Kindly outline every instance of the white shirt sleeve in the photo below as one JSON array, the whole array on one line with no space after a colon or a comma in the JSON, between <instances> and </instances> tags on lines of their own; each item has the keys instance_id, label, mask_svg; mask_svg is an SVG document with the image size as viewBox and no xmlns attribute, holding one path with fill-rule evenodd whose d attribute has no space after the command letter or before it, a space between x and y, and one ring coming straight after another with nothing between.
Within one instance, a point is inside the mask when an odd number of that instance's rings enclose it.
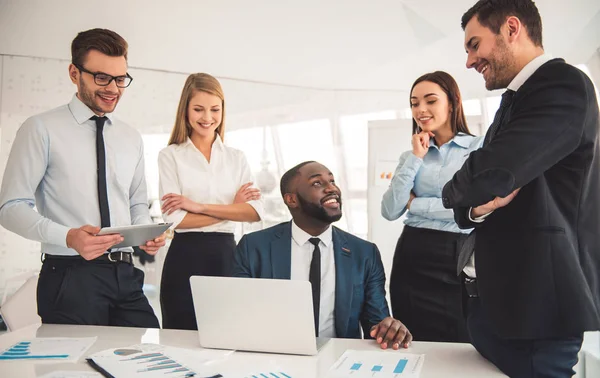
<instances>
[{"instance_id":1,"label":"white shirt sleeve","mask_svg":"<svg viewBox=\"0 0 600 378\"><path fill-rule=\"evenodd\" d=\"M39 214L34 208L36 204L35 193L45 175L48 164L49 137L46 128L34 118L29 118L20 128L16 135L7 163L0 192L0 224L8 230L28 239L50 244L66 247L66 235L70 228L55 222Z\"/></svg>"},{"instance_id":2,"label":"white shirt sleeve","mask_svg":"<svg viewBox=\"0 0 600 378\"><path fill-rule=\"evenodd\" d=\"M178 177L177 164L174 158L173 151L168 147L160 151L158 158L159 178L159 196L161 207L163 203L162 198L165 194L172 193L182 195L182 190L181 185ZM172 228L175 228L183 219L186 215L187 211L180 209L178 209L170 214L162 214L165 222L173 222Z\"/></svg>"},{"instance_id":3,"label":"white shirt sleeve","mask_svg":"<svg viewBox=\"0 0 600 378\"><path fill-rule=\"evenodd\" d=\"M482 215L478 217L472 217L472 212L473 208L471 207L468 212L468 218L471 222L478 223L483 223L486 218L491 214L494 212L492 211L489 213Z\"/></svg>"},{"instance_id":4,"label":"white shirt sleeve","mask_svg":"<svg viewBox=\"0 0 600 378\"><path fill-rule=\"evenodd\" d=\"M257 187L256 182L253 176L249 165L245 156L243 152L238 151L238 155L240 171L240 180L238 188L245 184L249 182L254 182L253 187ZM259 216L260 220L263 220L265 215L264 206L264 201L261 192L261 199L257 200L248 201L247 203L251 205L255 210Z\"/></svg>"}]
</instances>

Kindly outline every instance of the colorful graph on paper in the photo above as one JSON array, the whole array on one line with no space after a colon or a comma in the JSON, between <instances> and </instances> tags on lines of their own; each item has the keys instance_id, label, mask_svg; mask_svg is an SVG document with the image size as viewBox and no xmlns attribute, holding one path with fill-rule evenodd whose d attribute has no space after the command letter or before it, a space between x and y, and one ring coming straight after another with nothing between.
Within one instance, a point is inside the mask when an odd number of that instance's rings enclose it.
<instances>
[{"instance_id":1,"label":"colorful graph on paper","mask_svg":"<svg viewBox=\"0 0 600 378\"><path fill-rule=\"evenodd\" d=\"M154 378L162 377L177 378L184 377L205 378L219 378L223 376L213 372L207 374L202 367L206 362L223 357L223 353L212 353L204 351L197 351L152 344L141 344L136 346L106 350L93 355L87 360L91 365L100 367L115 377L124 377L131 378L135 377Z\"/></svg>"},{"instance_id":2,"label":"colorful graph on paper","mask_svg":"<svg viewBox=\"0 0 600 378\"><path fill-rule=\"evenodd\" d=\"M0 360L50 360L77 361L96 340L95 336L90 338L40 338L22 341L18 342L0 353Z\"/></svg>"},{"instance_id":3,"label":"colorful graph on paper","mask_svg":"<svg viewBox=\"0 0 600 378\"><path fill-rule=\"evenodd\" d=\"M283 372L278 371L276 372L269 372L259 373L248 375L244 378L292 378L292 376L288 374Z\"/></svg>"},{"instance_id":4,"label":"colorful graph on paper","mask_svg":"<svg viewBox=\"0 0 600 378\"><path fill-rule=\"evenodd\" d=\"M195 376L196 372L182 363L171 357L161 352L144 352L140 350L128 349L116 349L113 356L107 357L92 357L93 361L107 371L115 376L132 377L136 376L145 377L176 377Z\"/></svg>"},{"instance_id":5,"label":"colorful graph on paper","mask_svg":"<svg viewBox=\"0 0 600 378\"><path fill-rule=\"evenodd\" d=\"M330 369L328 377L333 378L347 377L352 378L418 378L424 361L424 355L411 354L394 351L369 351L347 350Z\"/></svg>"}]
</instances>

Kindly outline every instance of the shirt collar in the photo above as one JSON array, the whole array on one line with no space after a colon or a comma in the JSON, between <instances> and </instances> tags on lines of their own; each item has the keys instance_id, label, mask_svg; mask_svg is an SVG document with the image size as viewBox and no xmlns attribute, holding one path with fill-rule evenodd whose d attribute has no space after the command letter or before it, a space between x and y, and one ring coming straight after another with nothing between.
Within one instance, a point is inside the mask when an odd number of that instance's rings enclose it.
<instances>
[{"instance_id":1,"label":"shirt collar","mask_svg":"<svg viewBox=\"0 0 600 378\"><path fill-rule=\"evenodd\" d=\"M450 141L454 142L457 145L465 149L470 147L471 139L472 141L473 136L460 132L455 135L455 137Z\"/></svg>"},{"instance_id":2,"label":"shirt collar","mask_svg":"<svg viewBox=\"0 0 600 378\"><path fill-rule=\"evenodd\" d=\"M225 148L225 146L219 134L217 132L216 135L215 140L213 143L213 147L217 147L219 150L223 151Z\"/></svg>"},{"instance_id":3,"label":"shirt collar","mask_svg":"<svg viewBox=\"0 0 600 378\"><path fill-rule=\"evenodd\" d=\"M453 142L460 147L465 148L469 148L470 146L471 140L474 136L466 134L465 133L459 132L447 143ZM434 148L439 150L439 146L438 146L434 143L430 143L429 149L430 148Z\"/></svg>"},{"instance_id":4,"label":"shirt collar","mask_svg":"<svg viewBox=\"0 0 600 378\"><path fill-rule=\"evenodd\" d=\"M225 145L222 140L219 134L217 133L214 141L212 145L213 150L216 148L221 151L225 151ZM191 140L191 139L188 135L185 145L188 145L196 149L197 149Z\"/></svg>"},{"instance_id":5,"label":"shirt collar","mask_svg":"<svg viewBox=\"0 0 600 378\"><path fill-rule=\"evenodd\" d=\"M300 247L307 243L310 238L313 238L313 236L309 234L296 225L292 219L292 238ZM325 246L329 248L332 242L332 228L330 225L323 233L317 236Z\"/></svg>"},{"instance_id":6,"label":"shirt collar","mask_svg":"<svg viewBox=\"0 0 600 378\"><path fill-rule=\"evenodd\" d=\"M508 86L507 88L516 92L526 81L534 72L544 64L554 58L549 54L544 53L530 61L515 77Z\"/></svg>"},{"instance_id":7,"label":"shirt collar","mask_svg":"<svg viewBox=\"0 0 600 378\"><path fill-rule=\"evenodd\" d=\"M74 94L72 99L68 105L69 108L74 118L78 124L82 124L87 121L92 117L96 115L93 111L78 98L76 93ZM105 115L108 119L110 125L113 121L112 113L105 113Z\"/></svg>"}]
</instances>

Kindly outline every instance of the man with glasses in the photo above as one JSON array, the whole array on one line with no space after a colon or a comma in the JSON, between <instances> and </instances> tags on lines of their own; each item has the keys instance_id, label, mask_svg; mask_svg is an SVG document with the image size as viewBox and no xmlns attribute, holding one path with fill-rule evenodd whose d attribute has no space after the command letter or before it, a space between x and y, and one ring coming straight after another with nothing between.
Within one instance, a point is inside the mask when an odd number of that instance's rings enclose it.
<instances>
[{"instance_id":1,"label":"man with glasses","mask_svg":"<svg viewBox=\"0 0 600 378\"><path fill-rule=\"evenodd\" d=\"M38 312L44 323L159 327L157 319L142 291L144 273L132 266L132 248L110 248L123 240L120 235L97 235L101 227L153 223L148 212L142 139L137 131L111 115L126 88L133 79L127 72L127 42L115 32L103 29L93 29L79 33L72 43L72 62L69 66L69 77L78 88L70 103L27 119L17 133L9 157L0 192L0 225L28 239L40 241L43 263L39 278L37 294ZM162 236L139 247L154 255L165 242Z\"/></svg>"}]
</instances>

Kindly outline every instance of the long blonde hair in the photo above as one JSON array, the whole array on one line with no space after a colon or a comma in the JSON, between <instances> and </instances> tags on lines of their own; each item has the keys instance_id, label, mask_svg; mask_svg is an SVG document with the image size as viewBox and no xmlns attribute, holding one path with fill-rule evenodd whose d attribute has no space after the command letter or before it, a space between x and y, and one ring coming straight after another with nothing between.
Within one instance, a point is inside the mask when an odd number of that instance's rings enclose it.
<instances>
[{"instance_id":1,"label":"long blonde hair","mask_svg":"<svg viewBox=\"0 0 600 378\"><path fill-rule=\"evenodd\" d=\"M224 141L225 121L225 102L223 90L218 80L214 77L205 73L196 73L188 76L182 91L179 103L174 126L168 144L180 144L185 142L192 132L192 128L187 119L187 110L189 103L194 95L198 92L205 92L220 98L222 102L222 116L221 123L215 131Z\"/></svg>"}]
</instances>

